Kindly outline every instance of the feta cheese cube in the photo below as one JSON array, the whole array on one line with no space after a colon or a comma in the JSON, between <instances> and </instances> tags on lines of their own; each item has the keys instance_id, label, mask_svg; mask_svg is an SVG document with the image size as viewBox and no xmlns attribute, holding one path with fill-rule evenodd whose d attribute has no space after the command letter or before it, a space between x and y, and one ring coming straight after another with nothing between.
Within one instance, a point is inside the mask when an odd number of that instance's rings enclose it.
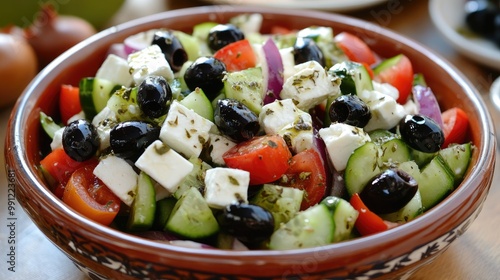
<instances>
[{"instance_id":1,"label":"feta cheese cube","mask_svg":"<svg viewBox=\"0 0 500 280\"><path fill-rule=\"evenodd\" d=\"M108 107L106 107L102 110L93 118L92 123L96 129L99 136L100 144L99 150L104 150L110 146L110 132L112 128L116 125L117 121L117 117L115 112Z\"/></svg>"},{"instance_id":2,"label":"feta cheese cube","mask_svg":"<svg viewBox=\"0 0 500 280\"><path fill-rule=\"evenodd\" d=\"M170 67L170 66L160 48L158 45L152 45L144 49L133 53L128 56L128 64L135 84L139 85L146 77L151 75L162 76L167 80L171 80L174 78L174 74Z\"/></svg>"},{"instance_id":3,"label":"feta cheese cube","mask_svg":"<svg viewBox=\"0 0 500 280\"><path fill-rule=\"evenodd\" d=\"M123 159L113 155L109 155L101 160L92 173L98 178L124 203L129 206L131 205L135 197L138 181L138 176L131 165Z\"/></svg>"},{"instance_id":4,"label":"feta cheese cube","mask_svg":"<svg viewBox=\"0 0 500 280\"><path fill-rule=\"evenodd\" d=\"M65 126L63 126L55 132L50 145L51 149L54 150L58 148L62 148L62 136L64 132Z\"/></svg>"},{"instance_id":5,"label":"feta cheese cube","mask_svg":"<svg viewBox=\"0 0 500 280\"><path fill-rule=\"evenodd\" d=\"M107 80L116 84L128 87L132 84L133 80L127 60L118 56L114 54L109 54L101 66L98 70L95 77L102 79Z\"/></svg>"},{"instance_id":6,"label":"feta cheese cube","mask_svg":"<svg viewBox=\"0 0 500 280\"><path fill-rule=\"evenodd\" d=\"M338 95L340 91L339 84L330 77L325 69L316 61L310 61L294 66L295 73L284 82L283 88L280 94L281 99L291 98L296 104L296 106L302 110L307 111L316 105L322 102L327 98L333 96Z\"/></svg>"},{"instance_id":7,"label":"feta cheese cube","mask_svg":"<svg viewBox=\"0 0 500 280\"><path fill-rule=\"evenodd\" d=\"M388 95L382 93L375 90L371 91L365 90L360 94L358 95L366 104L370 109L371 113L371 118L367 124L363 129L368 132L378 129L390 129L396 126L402 118L406 115L406 111L404 107L397 103L396 99Z\"/></svg>"},{"instance_id":8,"label":"feta cheese cube","mask_svg":"<svg viewBox=\"0 0 500 280\"><path fill-rule=\"evenodd\" d=\"M172 194L178 189L179 185L186 175L187 175L193 170L193 164L187 160L175 151L163 143L159 140L157 140L150 145L149 145L141 156L137 160L135 164L139 169L143 171Z\"/></svg>"},{"instance_id":9,"label":"feta cheese cube","mask_svg":"<svg viewBox=\"0 0 500 280\"><path fill-rule=\"evenodd\" d=\"M286 99L282 100L277 100L264 106L259 116L259 122L261 126L267 134L278 134L282 136L295 153L297 153L312 147L314 134L313 132L312 119L310 114L299 109L291 99Z\"/></svg>"},{"instance_id":10,"label":"feta cheese cube","mask_svg":"<svg viewBox=\"0 0 500 280\"><path fill-rule=\"evenodd\" d=\"M283 65L283 77L284 81L285 81L295 73L295 60L293 52L293 47L289 47L287 48L279 49L280 54Z\"/></svg>"},{"instance_id":11,"label":"feta cheese cube","mask_svg":"<svg viewBox=\"0 0 500 280\"><path fill-rule=\"evenodd\" d=\"M210 146L209 148L210 152L210 156L213 163L218 165L220 166L225 165L223 158L224 153L226 152L236 145L236 143L224 136L211 133L209 134L210 138Z\"/></svg>"},{"instance_id":12,"label":"feta cheese cube","mask_svg":"<svg viewBox=\"0 0 500 280\"><path fill-rule=\"evenodd\" d=\"M178 152L182 154L187 158L194 157L199 157L204 145L209 139L209 133L214 125L212 122L204 118L192 110L179 103L178 101L174 101L171 106L161 129L159 138L166 144Z\"/></svg>"},{"instance_id":13,"label":"feta cheese cube","mask_svg":"<svg viewBox=\"0 0 500 280\"><path fill-rule=\"evenodd\" d=\"M371 141L370 137L363 129L343 123L332 123L329 127L320 129L319 134L325 144L331 162L337 171L345 170L347 162L353 151L367 142Z\"/></svg>"},{"instance_id":14,"label":"feta cheese cube","mask_svg":"<svg viewBox=\"0 0 500 280\"><path fill-rule=\"evenodd\" d=\"M242 201L247 203L247 192L249 184L250 176L249 172L242 170L229 168L217 167L218 168L213 168L206 171L205 182L205 189L204 196L206 201L210 207L220 209L234 202Z\"/></svg>"}]
</instances>

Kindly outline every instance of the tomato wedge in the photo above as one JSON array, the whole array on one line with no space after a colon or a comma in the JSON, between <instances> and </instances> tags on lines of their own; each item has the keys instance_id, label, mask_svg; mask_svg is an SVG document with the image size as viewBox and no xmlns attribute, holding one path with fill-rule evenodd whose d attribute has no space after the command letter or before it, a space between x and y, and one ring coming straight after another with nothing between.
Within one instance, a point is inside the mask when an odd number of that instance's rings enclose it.
<instances>
[{"instance_id":1,"label":"tomato wedge","mask_svg":"<svg viewBox=\"0 0 500 280\"><path fill-rule=\"evenodd\" d=\"M273 182L280 178L287 170L289 166L289 161L292 155L286 143L282 137L278 135L266 135L255 137L250 140L240 143L229 150L223 155L223 159L228 167L244 170L250 172L250 185L255 185Z\"/></svg>"},{"instance_id":2,"label":"tomato wedge","mask_svg":"<svg viewBox=\"0 0 500 280\"><path fill-rule=\"evenodd\" d=\"M214 53L214 57L222 61L225 65L227 71L238 71L243 70L249 68L256 67L257 59L253 49L249 41L245 39L243 40L237 41L227 45Z\"/></svg>"},{"instance_id":3,"label":"tomato wedge","mask_svg":"<svg viewBox=\"0 0 500 280\"><path fill-rule=\"evenodd\" d=\"M455 143L460 144L464 143L466 138L469 125L469 120L466 112L459 108L454 107L447 110L442 113L443 127L443 131L445 138L442 148L445 148L449 146L449 144Z\"/></svg>"},{"instance_id":4,"label":"tomato wedge","mask_svg":"<svg viewBox=\"0 0 500 280\"><path fill-rule=\"evenodd\" d=\"M49 153L45 158L40 161L40 165L43 170L51 177L49 181L52 181L54 184L52 191L57 197L62 198L63 192L66 185L70 177L74 171L84 166L89 165L97 164L98 160L95 158L86 161L80 162L74 160L68 156L65 152L63 148L58 148Z\"/></svg>"},{"instance_id":5,"label":"tomato wedge","mask_svg":"<svg viewBox=\"0 0 500 280\"><path fill-rule=\"evenodd\" d=\"M380 217L371 211L366 207L364 203L361 199L358 193L356 193L351 196L350 200L350 204L360 213L355 223L355 227L362 236L369 235L384 231L389 228L388 224Z\"/></svg>"},{"instance_id":6,"label":"tomato wedge","mask_svg":"<svg viewBox=\"0 0 500 280\"><path fill-rule=\"evenodd\" d=\"M372 65L377 61L373 51L371 49L364 41L355 35L347 32L342 32L337 34L334 39L337 44L343 51L350 60L355 62L364 63L368 65Z\"/></svg>"},{"instance_id":7,"label":"tomato wedge","mask_svg":"<svg viewBox=\"0 0 500 280\"><path fill-rule=\"evenodd\" d=\"M83 215L94 221L104 225L109 225L115 218L120 208L120 199L114 194L92 173L96 165L87 165L76 170L71 176L66 186L62 199L67 205Z\"/></svg>"},{"instance_id":8,"label":"tomato wedge","mask_svg":"<svg viewBox=\"0 0 500 280\"><path fill-rule=\"evenodd\" d=\"M68 119L77 114L81 112L82 110L80 103L79 88L69 85L62 85L60 91L59 102L59 106L61 117L62 123L67 124Z\"/></svg>"},{"instance_id":9,"label":"tomato wedge","mask_svg":"<svg viewBox=\"0 0 500 280\"><path fill-rule=\"evenodd\" d=\"M283 176L279 184L285 186L297 188L306 191L301 206L301 210L304 210L320 202L325 195L327 183L326 171L323 163L321 157L315 149L307 149L293 156L290 162L290 166Z\"/></svg>"},{"instance_id":10,"label":"tomato wedge","mask_svg":"<svg viewBox=\"0 0 500 280\"><path fill-rule=\"evenodd\" d=\"M399 92L399 96L397 100L398 104L405 104L407 101L412 89L413 83L414 73L412 64L408 57L402 54L393 57L385 60L378 65L378 66L374 68L374 80L378 82L384 83L388 83L397 88Z\"/></svg>"}]
</instances>

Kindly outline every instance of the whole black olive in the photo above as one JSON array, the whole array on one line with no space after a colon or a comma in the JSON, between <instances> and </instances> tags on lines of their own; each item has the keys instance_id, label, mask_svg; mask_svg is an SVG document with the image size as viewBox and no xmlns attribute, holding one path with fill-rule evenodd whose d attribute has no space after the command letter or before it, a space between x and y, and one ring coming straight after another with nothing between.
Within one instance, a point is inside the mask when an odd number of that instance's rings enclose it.
<instances>
[{"instance_id":1,"label":"whole black olive","mask_svg":"<svg viewBox=\"0 0 500 280\"><path fill-rule=\"evenodd\" d=\"M207 97L211 100L215 98L224 86L223 79L225 75L226 69L225 64L221 61L213 57L199 57L187 68L184 77L186 84L191 91L195 90L197 87L201 88Z\"/></svg>"},{"instance_id":2,"label":"whole black olive","mask_svg":"<svg viewBox=\"0 0 500 280\"><path fill-rule=\"evenodd\" d=\"M244 243L251 244L256 244L270 237L274 230L274 219L271 213L260 206L242 203L235 203L226 206L218 216L218 221L221 229Z\"/></svg>"},{"instance_id":3,"label":"whole black olive","mask_svg":"<svg viewBox=\"0 0 500 280\"><path fill-rule=\"evenodd\" d=\"M320 48L317 45L313 39L305 37L298 37L294 45L293 50L294 57L295 61L295 64L299 64L310 61L317 61L320 65L325 66L325 60L324 55Z\"/></svg>"},{"instance_id":4,"label":"whole black olive","mask_svg":"<svg viewBox=\"0 0 500 280\"><path fill-rule=\"evenodd\" d=\"M219 24L210 29L207 40L208 40L208 45L212 51L216 51L224 47L229 44L245 39L244 33L240 29L235 26L231 24Z\"/></svg>"},{"instance_id":5,"label":"whole black olive","mask_svg":"<svg viewBox=\"0 0 500 280\"><path fill-rule=\"evenodd\" d=\"M137 100L139 108L143 111L146 116L153 118L157 118L166 114L167 113L173 98L172 91L168 83L164 77L160 76L148 76L141 82L138 88L137 96Z\"/></svg>"},{"instance_id":6,"label":"whole black olive","mask_svg":"<svg viewBox=\"0 0 500 280\"><path fill-rule=\"evenodd\" d=\"M161 127L155 126L147 122L141 121L126 121L116 125L116 126L111 129L110 134L110 148L116 156L134 161L138 158L151 143L158 139Z\"/></svg>"},{"instance_id":7,"label":"whole black olive","mask_svg":"<svg viewBox=\"0 0 500 280\"><path fill-rule=\"evenodd\" d=\"M399 128L402 139L412 148L427 153L431 153L439 151L444 141L444 134L441 128L435 121L428 117L423 115L408 115L400 121Z\"/></svg>"},{"instance_id":8,"label":"whole black olive","mask_svg":"<svg viewBox=\"0 0 500 280\"><path fill-rule=\"evenodd\" d=\"M219 99L214 111L214 122L220 131L225 135L237 142L248 140L254 137L258 132L260 128L258 116L242 103L233 99Z\"/></svg>"},{"instance_id":9,"label":"whole black olive","mask_svg":"<svg viewBox=\"0 0 500 280\"><path fill-rule=\"evenodd\" d=\"M152 44L158 45L162 51L171 68L174 72L178 72L182 67L184 63L188 60L188 55L179 39L169 30L160 30L154 33Z\"/></svg>"},{"instance_id":10,"label":"whole black olive","mask_svg":"<svg viewBox=\"0 0 500 280\"><path fill-rule=\"evenodd\" d=\"M361 100L358 96L354 95L341 95L333 101L329 109L329 117L332 122L336 122L343 123L362 128L368 123L371 117L371 112L365 102Z\"/></svg>"},{"instance_id":11,"label":"whole black olive","mask_svg":"<svg viewBox=\"0 0 500 280\"><path fill-rule=\"evenodd\" d=\"M67 155L76 161L82 162L91 158L95 155L99 147L100 142L97 130L88 120L83 119L79 119L72 122L68 124L64 130L62 137L62 142L63 148Z\"/></svg>"},{"instance_id":12,"label":"whole black olive","mask_svg":"<svg viewBox=\"0 0 500 280\"><path fill-rule=\"evenodd\" d=\"M405 172L398 169L388 169L371 179L359 194L361 199L370 210L378 214L385 214L395 212L405 206L415 195L418 189L418 185L415 179Z\"/></svg>"}]
</instances>

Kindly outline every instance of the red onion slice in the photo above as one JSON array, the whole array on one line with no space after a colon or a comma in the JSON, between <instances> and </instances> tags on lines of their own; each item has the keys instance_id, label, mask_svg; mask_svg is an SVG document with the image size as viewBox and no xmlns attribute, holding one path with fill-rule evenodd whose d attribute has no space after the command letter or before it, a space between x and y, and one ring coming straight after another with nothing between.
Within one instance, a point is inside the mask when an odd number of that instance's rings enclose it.
<instances>
[{"instance_id":1,"label":"red onion slice","mask_svg":"<svg viewBox=\"0 0 500 280\"><path fill-rule=\"evenodd\" d=\"M268 75L267 80L267 86L266 93L264 99L264 105L272 102L279 99L279 95L282 89L284 80L283 77L283 73L284 69L283 64L279 50L271 37L263 44L263 50L264 54L267 64L267 70Z\"/></svg>"},{"instance_id":2,"label":"red onion slice","mask_svg":"<svg viewBox=\"0 0 500 280\"><path fill-rule=\"evenodd\" d=\"M154 29L142 32L132 35L128 37L124 40L124 49L126 54L128 55L132 53L143 49L151 45L154 35L157 30L158 29Z\"/></svg>"},{"instance_id":3,"label":"red onion slice","mask_svg":"<svg viewBox=\"0 0 500 280\"><path fill-rule=\"evenodd\" d=\"M443 124L440 107L435 96L430 88L419 85L415 85L412 90L413 98L417 105L419 110L419 114L424 115L432 119L443 129Z\"/></svg>"}]
</instances>

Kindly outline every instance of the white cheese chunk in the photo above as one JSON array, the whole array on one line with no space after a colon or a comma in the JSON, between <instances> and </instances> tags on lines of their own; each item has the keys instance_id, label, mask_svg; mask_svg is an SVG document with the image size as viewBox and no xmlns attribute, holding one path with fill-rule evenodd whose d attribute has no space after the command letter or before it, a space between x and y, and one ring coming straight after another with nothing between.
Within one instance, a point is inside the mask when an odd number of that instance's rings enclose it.
<instances>
[{"instance_id":1,"label":"white cheese chunk","mask_svg":"<svg viewBox=\"0 0 500 280\"><path fill-rule=\"evenodd\" d=\"M60 148L62 148L62 136L64 132L65 126L63 126L55 132L50 145L51 149L54 150Z\"/></svg>"},{"instance_id":2,"label":"white cheese chunk","mask_svg":"<svg viewBox=\"0 0 500 280\"><path fill-rule=\"evenodd\" d=\"M284 81L285 81L295 73L295 60L293 52L293 47L289 47L287 48L279 49L280 54L283 65L283 77Z\"/></svg>"},{"instance_id":3,"label":"white cheese chunk","mask_svg":"<svg viewBox=\"0 0 500 280\"><path fill-rule=\"evenodd\" d=\"M404 107L397 103L396 99L390 96L374 90L373 91L365 90L358 95L366 104L370 108L371 114L371 118L367 124L363 129L368 132L378 129L390 129L396 126L402 118L406 115L406 111Z\"/></svg>"},{"instance_id":4,"label":"white cheese chunk","mask_svg":"<svg viewBox=\"0 0 500 280\"><path fill-rule=\"evenodd\" d=\"M342 123L332 123L329 127L320 129L319 134L324 142L331 162L337 171L345 170L347 162L353 151L367 142L371 141L370 136L360 128Z\"/></svg>"},{"instance_id":5,"label":"white cheese chunk","mask_svg":"<svg viewBox=\"0 0 500 280\"><path fill-rule=\"evenodd\" d=\"M67 120L67 124L68 124L76 120L85 119L85 113L84 111L80 111L80 112L72 116Z\"/></svg>"},{"instance_id":6,"label":"white cheese chunk","mask_svg":"<svg viewBox=\"0 0 500 280\"><path fill-rule=\"evenodd\" d=\"M172 194L178 189L180 183L184 178L184 177L190 173L193 168L193 164L187 160L175 151L163 143L159 140L157 140L147 147L143 154L139 157L135 163L136 166L147 174Z\"/></svg>"},{"instance_id":7,"label":"white cheese chunk","mask_svg":"<svg viewBox=\"0 0 500 280\"><path fill-rule=\"evenodd\" d=\"M100 144L99 150L104 150L110 146L110 132L113 127L117 124L117 117L115 112L108 107L106 107L102 110L93 118L92 123L96 129L99 136Z\"/></svg>"},{"instance_id":8,"label":"white cheese chunk","mask_svg":"<svg viewBox=\"0 0 500 280\"><path fill-rule=\"evenodd\" d=\"M109 54L101 66L96 73L96 78L107 80L116 84L128 87L132 84L133 80L131 73L129 72L130 68L128 63L125 59L118 56L114 54Z\"/></svg>"},{"instance_id":9,"label":"white cheese chunk","mask_svg":"<svg viewBox=\"0 0 500 280\"><path fill-rule=\"evenodd\" d=\"M295 66L295 73L284 82L283 88L280 94L281 99L285 99L290 98L295 102L297 107L305 111L307 111L316 105L322 102L329 97L338 95L340 91L338 82L330 77L325 69L316 61L310 61Z\"/></svg>"},{"instance_id":10,"label":"white cheese chunk","mask_svg":"<svg viewBox=\"0 0 500 280\"><path fill-rule=\"evenodd\" d=\"M199 157L204 145L209 139L209 133L215 125L210 121L204 118L192 110L179 103L178 101L174 101L171 106L161 129L159 138L166 144L178 152L182 154L187 158L194 157Z\"/></svg>"},{"instance_id":11,"label":"white cheese chunk","mask_svg":"<svg viewBox=\"0 0 500 280\"><path fill-rule=\"evenodd\" d=\"M211 160L215 164L221 166L225 165L223 158L224 153L226 152L236 145L236 143L224 136L211 133L210 134L210 148L209 146Z\"/></svg>"},{"instance_id":12,"label":"white cheese chunk","mask_svg":"<svg viewBox=\"0 0 500 280\"><path fill-rule=\"evenodd\" d=\"M220 209L234 202L242 201L243 202L247 202L247 192L249 184L250 176L249 172L242 170L229 168L217 167L218 168L213 168L206 171L205 180L205 188L204 197L209 206L213 208Z\"/></svg>"},{"instance_id":13,"label":"white cheese chunk","mask_svg":"<svg viewBox=\"0 0 500 280\"><path fill-rule=\"evenodd\" d=\"M123 159L113 155L110 155L100 160L99 164L96 167L93 172L95 176L101 180L122 202L129 206L131 205L135 197L138 181L138 176L131 165L129 164Z\"/></svg>"},{"instance_id":14,"label":"white cheese chunk","mask_svg":"<svg viewBox=\"0 0 500 280\"><path fill-rule=\"evenodd\" d=\"M296 154L313 146L313 138L314 136L312 122L312 118L310 114L299 109L291 99L285 99L283 100L277 100L264 106L259 116L259 123L266 133L270 135L277 134L281 135Z\"/></svg>"},{"instance_id":15,"label":"white cheese chunk","mask_svg":"<svg viewBox=\"0 0 500 280\"><path fill-rule=\"evenodd\" d=\"M128 64L135 84L139 85L146 77L151 75L162 76L167 80L171 80L174 78L174 74L170 67L170 66L160 48L158 45L152 45L144 49L133 53L128 56Z\"/></svg>"}]
</instances>

